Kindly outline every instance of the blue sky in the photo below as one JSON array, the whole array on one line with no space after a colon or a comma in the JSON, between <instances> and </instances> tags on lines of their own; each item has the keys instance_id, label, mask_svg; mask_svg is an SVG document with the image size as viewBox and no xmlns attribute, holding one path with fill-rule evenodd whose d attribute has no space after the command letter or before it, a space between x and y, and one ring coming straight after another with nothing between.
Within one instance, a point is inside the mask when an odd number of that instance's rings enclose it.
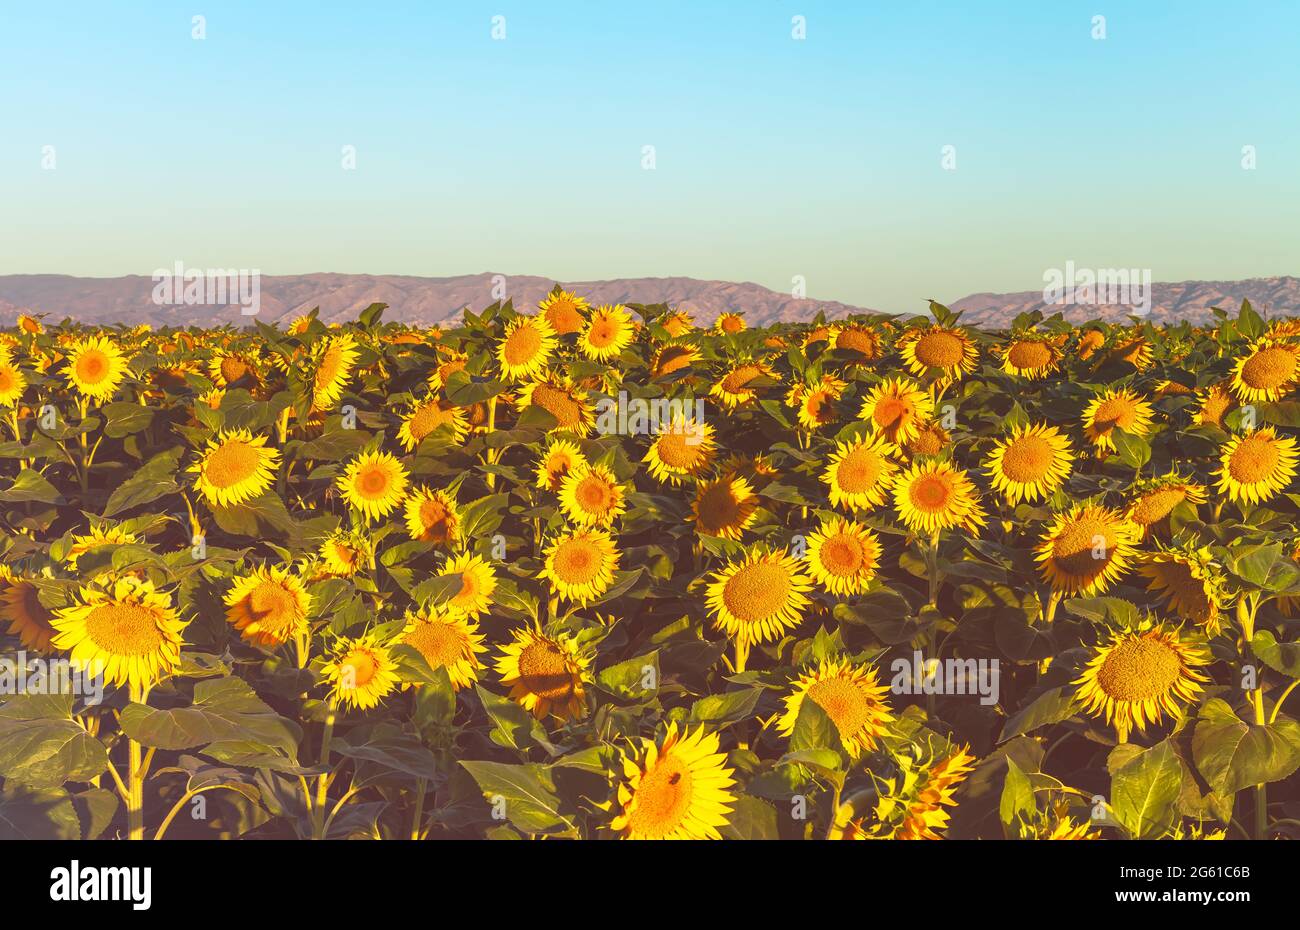
<instances>
[{"instance_id":1,"label":"blue sky","mask_svg":"<svg viewBox=\"0 0 1300 930\"><path fill-rule=\"evenodd\" d=\"M0 4L0 273L147 274L161 266L258 268L267 274L321 271L446 275L492 271L580 279L669 274L757 282L783 291L801 274L811 296L902 312L976 291L1040 289L1045 268L1149 267L1157 281L1300 273L1299 4L1174 2L834 3L789 2L616 4L552 2L314 4L190 2ZM807 39L791 39L791 16L806 16ZM956 171L942 169L942 146L956 146ZM342 146L356 146L356 170L341 168ZM1256 146L1257 168L1242 170L1242 146ZM194 14L206 17L206 39L190 37ZM492 16L505 16L506 39L492 40ZM655 146L655 170L642 169L642 146ZM1106 39L1092 38L1094 15L1106 16ZM44 146L54 146L55 169L42 167Z\"/></svg>"}]
</instances>

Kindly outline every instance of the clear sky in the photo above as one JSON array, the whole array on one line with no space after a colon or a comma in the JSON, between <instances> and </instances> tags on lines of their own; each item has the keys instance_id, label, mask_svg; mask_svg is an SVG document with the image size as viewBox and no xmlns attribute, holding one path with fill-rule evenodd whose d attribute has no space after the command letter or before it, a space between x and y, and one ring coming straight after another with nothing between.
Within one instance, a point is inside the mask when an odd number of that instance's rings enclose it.
<instances>
[{"instance_id":1,"label":"clear sky","mask_svg":"<svg viewBox=\"0 0 1300 930\"><path fill-rule=\"evenodd\" d=\"M439 3L158 2L0 3L0 273L147 274L162 266L257 268L268 274L321 271L447 275L492 271L574 279L669 275L752 281L786 292L800 274L810 296L900 312L977 291L1038 290L1049 267L1150 268L1156 281L1300 274L1300 3L1025 0L1021 2L720 2L586 3L545 0ZM793 16L806 17L806 40L792 39ZM206 17L206 39L192 38L193 15ZM944 170L941 154L954 145L957 170ZM1242 169L1245 145L1255 146L1255 170ZM355 146L356 170L341 166L346 145ZM505 16L505 39L492 38L495 15ZM655 169L642 168L645 145L654 145ZM1095 15L1105 16L1105 39L1093 38Z\"/></svg>"}]
</instances>

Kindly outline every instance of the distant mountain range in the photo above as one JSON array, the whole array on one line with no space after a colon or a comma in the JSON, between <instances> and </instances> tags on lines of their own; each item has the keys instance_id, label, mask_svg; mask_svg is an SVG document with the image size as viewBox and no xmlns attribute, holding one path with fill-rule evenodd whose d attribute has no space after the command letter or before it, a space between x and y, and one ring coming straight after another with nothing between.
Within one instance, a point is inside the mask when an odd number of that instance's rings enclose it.
<instances>
[{"instance_id":1,"label":"distant mountain range","mask_svg":"<svg viewBox=\"0 0 1300 930\"><path fill-rule=\"evenodd\" d=\"M483 274L439 278L393 275L316 274L260 277L258 320L269 323L287 320L319 305L324 321L347 321L374 301L389 304L385 319L428 325L452 322L466 306L475 311L494 302L502 292L523 312L531 311L556 282L544 277ZM234 297L225 306L160 304L154 300L155 282L148 276L94 278L53 275L0 275L0 324L11 324L19 312L45 313L52 321L67 317L91 324L138 323L211 326L226 323L247 325L251 317L241 315ZM741 311L752 326L810 319L821 310L829 318L879 312L838 302L796 298L755 284L668 277L558 282L594 303L666 303L690 311L699 323L708 323L725 311ZM1150 284L1152 322L1209 322L1213 305L1232 311L1246 298L1265 316L1300 316L1300 278L1290 276L1229 281L1202 281ZM948 302L952 308L964 311L963 322L988 329L1004 328L1020 313L1038 309L1048 316L1060 311L1073 323L1092 319L1123 320L1134 311L1131 306L1086 304L1046 305L1041 290L1006 294L978 293Z\"/></svg>"}]
</instances>

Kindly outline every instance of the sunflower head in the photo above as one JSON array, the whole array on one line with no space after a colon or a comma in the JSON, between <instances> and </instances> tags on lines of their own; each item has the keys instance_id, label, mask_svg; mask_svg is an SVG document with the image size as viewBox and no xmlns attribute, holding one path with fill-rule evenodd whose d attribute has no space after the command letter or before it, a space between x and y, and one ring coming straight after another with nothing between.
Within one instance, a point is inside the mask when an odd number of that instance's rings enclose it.
<instances>
[{"instance_id":1,"label":"sunflower head","mask_svg":"<svg viewBox=\"0 0 1300 930\"><path fill-rule=\"evenodd\" d=\"M910 329L897 341L897 346L908 369L917 377L942 378L954 380L974 371L977 365L979 354L976 345L964 330L936 324L930 327Z\"/></svg>"},{"instance_id":2,"label":"sunflower head","mask_svg":"<svg viewBox=\"0 0 1300 930\"><path fill-rule=\"evenodd\" d=\"M7 633L18 636L22 647L40 653L54 652L51 641L56 632L52 624L54 613L40 601L38 587L31 579L16 573L7 565L0 563L0 618L9 622Z\"/></svg>"},{"instance_id":3,"label":"sunflower head","mask_svg":"<svg viewBox=\"0 0 1300 930\"><path fill-rule=\"evenodd\" d=\"M651 376L656 379L661 379L690 367L697 363L700 357L698 349L690 345L679 343L671 343L660 346L656 351L651 362Z\"/></svg>"},{"instance_id":4,"label":"sunflower head","mask_svg":"<svg viewBox=\"0 0 1300 930\"><path fill-rule=\"evenodd\" d=\"M671 337L680 338L688 333L695 327L690 314L684 311L671 311L660 320L661 324Z\"/></svg>"},{"instance_id":5,"label":"sunflower head","mask_svg":"<svg viewBox=\"0 0 1300 930\"><path fill-rule=\"evenodd\" d=\"M322 542L317 554L323 564L325 576L342 577L351 577L360 571L373 567L374 555L374 544L364 533L354 532L334 531Z\"/></svg>"},{"instance_id":6,"label":"sunflower head","mask_svg":"<svg viewBox=\"0 0 1300 930\"><path fill-rule=\"evenodd\" d=\"M520 316L508 325L497 350L497 358L503 374L510 380L530 379L539 376L545 371L556 346L556 335L549 322L543 317L530 317Z\"/></svg>"},{"instance_id":7,"label":"sunflower head","mask_svg":"<svg viewBox=\"0 0 1300 930\"><path fill-rule=\"evenodd\" d=\"M225 430L209 441L197 462L189 468L189 472L195 475L194 488L202 493L209 504L221 507L234 506L259 496L269 488L280 465L280 450L267 447L267 436L254 436L248 429Z\"/></svg>"},{"instance_id":8,"label":"sunflower head","mask_svg":"<svg viewBox=\"0 0 1300 930\"><path fill-rule=\"evenodd\" d=\"M440 428L447 427L448 436L453 443L459 444L465 439L469 428L465 411L439 396L433 395L414 403L398 429L398 439L407 451L414 451L422 441Z\"/></svg>"},{"instance_id":9,"label":"sunflower head","mask_svg":"<svg viewBox=\"0 0 1300 930\"><path fill-rule=\"evenodd\" d=\"M642 740L638 751L625 752L622 759L623 779L617 794L620 812L611 823L611 829L628 839L720 839L719 828L727 825L735 802L733 770L726 767L726 755L719 751L719 735L706 733L703 727L679 733L675 722L670 724L662 741Z\"/></svg>"},{"instance_id":10,"label":"sunflower head","mask_svg":"<svg viewBox=\"0 0 1300 930\"><path fill-rule=\"evenodd\" d=\"M562 480L571 470L587 464L586 458L575 444L566 440L552 440L543 455L536 472L536 487L558 492Z\"/></svg>"},{"instance_id":11,"label":"sunflower head","mask_svg":"<svg viewBox=\"0 0 1300 930\"><path fill-rule=\"evenodd\" d=\"M886 500L899 469L893 446L882 434L849 442L838 443L820 479L828 485L831 505L853 511L874 509Z\"/></svg>"},{"instance_id":12,"label":"sunflower head","mask_svg":"<svg viewBox=\"0 0 1300 930\"><path fill-rule=\"evenodd\" d=\"M902 446L918 436L923 425L934 416L934 404L932 395L915 382L905 378L886 380L872 389L867 396L859 413L859 418L867 421L873 434L881 436L893 446Z\"/></svg>"},{"instance_id":13,"label":"sunflower head","mask_svg":"<svg viewBox=\"0 0 1300 930\"><path fill-rule=\"evenodd\" d=\"M540 720L553 716L561 721L583 717L586 713L585 687L590 680L589 662L573 638L562 634L550 636L528 628L515 630L511 641L502 647L496 667L502 685L510 689L510 698Z\"/></svg>"},{"instance_id":14,"label":"sunflower head","mask_svg":"<svg viewBox=\"0 0 1300 930\"><path fill-rule=\"evenodd\" d=\"M592 311L578 339L578 347L586 357L596 361L610 361L618 357L631 342L635 334L635 325L631 315L623 305L602 305Z\"/></svg>"},{"instance_id":15,"label":"sunflower head","mask_svg":"<svg viewBox=\"0 0 1300 930\"><path fill-rule=\"evenodd\" d=\"M1231 437L1221 450L1217 488L1235 502L1251 504L1270 500L1286 489L1295 477L1300 456L1297 452L1296 440L1289 436L1279 436L1272 427L1266 427L1238 436Z\"/></svg>"},{"instance_id":16,"label":"sunflower head","mask_svg":"<svg viewBox=\"0 0 1300 930\"><path fill-rule=\"evenodd\" d=\"M681 484L684 479L703 475L711 466L717 450L713 425L678 416L662 427L643 459L648 464L650 473L656 480L675 486Z\"/></svg>"},{"instance_id":17,"label":"sunflower head","mask_svg":"<svg viewBox=\"0 0 1300 930\"><path fill-rule=\"evenodd\" d=\"M1002 370L1008 374L1030 380L1041 380L1055 371L1059 366L1063 357L1061 351L1052 339L1046 336L1028 333L1022 333L1013 338L1002 350Z\"/></svg>"},{"instance_id":18,"label":"sunflower head","mask_svg":"<svg viewBox=\"0 0 1300 930\"><path fill-rule=\"evenodd\" d=\"M397 641L417 650L433 670L446 669L452 687L455 692L476 682L481 665L478 656L486 650L478 624L464 615L437 609L406 613L406 623Z\"/></svg>"},{"instance_id":19,"label":"sunflower head","mask_svg":"<svg viewBox=\"0 0 1300 930\"><path fill-rule=\"evenodd\" d=\"M539 312L557 335L563 335L580 332L585 324L585 314L589 308L588 301L575 293L563 290L556 287L538 305Z\"/></svg>"},{"instance_id":20,"label":"sunflower head","mask_svg":"<svg viewBox=\"0 0 1300 930\"><path fill-rule=\"evenodd\" d=\"M877 536L867 527L840 517L835 517L822 524L818 531L808 537L805 558L808 571L815 581L829 593L840 596L862 593L875 576L880 563L881 547Z\"/></svg>"},{"instance_id":21,"label":"sunflower head","mask_svg":"<svg viewBox=\"0 0 1300 930\"><path fill-rule=\"evenodd\" d=\"M1044 580L1057 592L1090 596L1102 593L1129 569L1136 554L1136 543L1141 531L1118 511L1100 505L1076 505L1066 513L1058 514L1035 550Z\"/></svg>"},{"instance_id":22,"label":"sunflower head","mask_svg":"<svg viewBox=\"0 0 1300 930\"><path fill-rule=\"evenodd\" d=\"M287 566L255 567L250 573L236 578L225 598L227 619L246 641L267 647L277 647L306 633L312 598L300 579Z\"/></svg>"},{"instance_id":23,"label":"sunflower head","mask_svg":"<svg viewBox=\"0 0 1300 930\"><path fill-rule=\"evenodd\" d=\"M346 333L326 338L314 353L315 368L312 381L313 408L320 411L332 409L342 397L360 354L360 350L354 338Z\"/></svg>"},{"instance_id":24,"label":"sunflower head","mask_svg":"<svg viewBox=\"0 0 1300 930\"><path fill-rule=\"evenodd\" d=\"M552 415L557 422L551 431L568 431L582 437L590 432L595 423L594 409L586 390L574 384L568 376L552 374L525 384L518 392L516 404L521 415L530 407L537 407Z\"/></svg>"},{"instance_id":25,"label":"sunflower head","mask_svg":"<svg viewBox=\"0 0 1300 930\"><path fill-rule=\"evenodd\" d=\"M321 668L322 676L330 687L330 700L335 704L366 710L376 706L399 685L397 666L387 648L372 635L368 634L357 638L340 637L333 647L332 656Z\"/></svg>"},{"instance_id":26,"label":"sunflower head","mask_svg":"<svg viewBox=\"0 0 1300 930\"><path fill-rule=\"evenodd\" d=\"M69 348L67 366L63 371L68 385L84 397L102 402L111 398L126 376L128 362L120 347L103 335L78 341Z\"/></svg>"},{"instance_id":27,"label":"sunflower head","mask_svg":"<svg viewBox=\"0 0 1300 930\"><path fill-rule=\"evenodd\" d=\"M744 331L747 327L745 320L740 314L732 312L724 312L717 317L714 324L715 328L719 333L726 334L735 334Z\"/></svg>"},{"instance_id":28,"label":"sunflower head","mask_svg":"<svg viewBox=\"0 0 1300 930\"><path fill-rule=\"evenodd\" d=\"M793 733L805 700L811 701L825 712L835 726L846 752L854 759L875 749L880 738L888 732L888 726L894 719L887 702L888 688L880 684L875 670L842 660L822 660L819 666L801 675L794 683L793 692L785 698L785 712L777 722L778 732L787 737Z\"/></svg>"},{"instance_id":29,"label":"sunflower head","mask_svg":"<svg viewBox=\"0 0 1300 930\"><path fill-rule=\"evenodd\" d=\"M1126 511L1126 516L1141 529L1143 541L1158 535L1167 535L1170 515L1178 505L1185 503L1195 506L1206 502L1207 496L1204 486L1181 477L1175 471L1164 476L1144 481L1139 484Z\"/></svg>"},{"instance_id":30,"label":"sunflower head","mask_svg":"<svg viewBox=\"0 0 1300 930\"><path fill-rule=\"evenodd\" d=\"M709 393L728 409L734 409L753 401L768 380L778 381L779 377L772 368L762 361L747 361L734 364L713 386Z\"/></svg>"},{"instance_id":31,"label":"sunflower head","mask_svg":"<svg viewBox=\"0 0 1300 930\"><path fill-rule=\"evenodd\" d=\"M997 441L985 464L994 489L1000 492L1008 503L1015 504L1023 501L1032 503L1046 498L1062 486L1071 473L1074 457L1069 441L1057 428L1043 424L1014 427L1006 439Z\"/></svg>"},{"instance_id":32,"label":"sunflower head","mask_svg":"<svg viewBox=\"0 0 1300 930\"><path fill-rule=\"evenodd\" d=\"M440 576L459 575L459 587L443 606L449 613L475 619L486 613L490 607L497 582L496 574L491 565L478 556L470 553L463 553L450 561L438 572Z\"/></svg>"},{"instance_id":33,"label":"sunflower head","mask_svg":"<svg viewBox=\"0 0 1300 930\"><path fill-rule=\"evenodd\" d=\"M1222 625L1222 610L1230 601L1221 570L1214 561L1208 547L1182 546L1170 549L1163 548L1155 552L1144 555L1138 565L1138 571L1148 579L1148 589L1167 600L1170 610L1179 617L1190 621L1203 629L1208 636L1217 635Z\"/></svg>"},{"instance_id":34,"label":"sunflower head","mask_svg":"<svg viewBox=\"0 0 1300 930\"><path fill-rule=\"evenodd\" d=\"M27 380L23 373L8 355L0 354L0 406L13 408L18 406L27 387Z\"/></svg>"},{"instance_id":35,"label":"sunflower head","mask_svg":"<svg viewBox=\"0 0 1300 930\"><path fill-rule=\"evenodd\" d=\"M1266 338L1254 344L1249 352L1236 360L1231 385L1236 396L1244 403L1275 402L1292 391L1300 380L1300 346L1288 339Z\"/></svg>"},{"instance_id":36,"label":"sunflower head","mask_svg":"<svg viewBox=\"0 0 1300 930\"><path fill-rule=\"evenodd\" d=\"M901 519L912 532L931 538L944 530L958 527L975 534L986 522L986 515L981 505L977 489L966 473L943 460L916 461L896 479L893 486L894 503Z\"/></svg>"},{"instance_id":37,"label":"sunflower head","mask_svg":"<svg viewBox=\"0 0 1300 930\"><path fill-rule=\"evenodd\" d=\"M428 542L435 546L453 547L460 541L460 522L455 499L450 493L440 490L434 490L423 486L414 490L406 499L404 506L404 516L410 539Z\"/></svg>"},{"instance_id":38,"label":"sunflower head","mask_svg":"<svg viewBox=\"0 0 1300 930\"><path fill-rule=\"evenodd\" d=\"M1128 389L1124 388L1117 390L1108 389L1088 403L1083 416L1084 434L1098 451L1115 452L1113 436L1115 428L1138 437L1146 436L1150 430L1154 412L1150 404Z\"/></svg>"},{"instance_id":39,"label":"sunflower head","mask_svg":"<svg viewBox=\"0 0 1300 930\"><path fill-rule=\"evenodd\" d=\"M547 548L541 577L549 580L553 592L564 599L583 606L604 594L611 586L619 564L620 554L608 532L596 529L580 529L563 532Z\"/></svg>"},{"instance_id":40,"label":"sunflower head","mask_svg":"<svg viewBox=\"0 0 1300 930\"><path fill-rule=\"evenodd\" d=\"M810 602L807 595L812 581L800 571L799 563L784 553L755 549L738 561L734 561L715 574L707 588L706 601L716 626L743 646L776 640L782 633L799 625Z\"/></svg>"},{"instance_id":41,"label":"sunflower head","mask_svg":"<svg viewBox=\"0 0 1300 930\"><path fill-rule=\"evenodd\" d=\"M603 465L588 465L572 468L562 479L560 485L560 505L566 516L576 524L583 526L609 527L626 509L625 490L610 469Z\"/></svg>"},{"instance_id":42,"label":"sunflower head","mask_svg":"<svg viewBox=\"0 0 1300 930\"><path fill-rule=\"evenodd\" d=\"M395 510L405 497L408 480L407 470L392 453L372 451L362 453L353 459L337 480L336 485L345 501L372 522Z\"/></svg>"}]
</instances>

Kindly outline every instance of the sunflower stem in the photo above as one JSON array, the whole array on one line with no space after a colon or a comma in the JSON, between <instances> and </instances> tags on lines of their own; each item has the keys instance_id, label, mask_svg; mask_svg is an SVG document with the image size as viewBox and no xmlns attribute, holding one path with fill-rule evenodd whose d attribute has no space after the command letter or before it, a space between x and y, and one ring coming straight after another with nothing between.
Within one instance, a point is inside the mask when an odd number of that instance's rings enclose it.
<instances>
[{"instance_id":1,"label":"sunflower stem","mask_svg":"<svg viewBox=\"0 0 1300 930\"><path fill-rule=\"evenodd\" d=\"M317 794L313 816L313 839L323 839L326 823L324 819L329 783L329 774L327 770L318 777ZM337 707L332 702L328 710L322 735L319 760L320 765L328 769L330 754L330 747L337 714Z\"/></svg>"},{"instance_id":2,"label":"sunflower stem","mask_svg":"<svg viewBox=\"0 0 1300 930\"><path fill-rule=\"evenodd\" d=\"M143 784L144 770L142 764L141 744L133 738L128 738L127 811L128 840L144 840L143 808ZM143 703L142 688L133 681L130 685L130 702L135 703Z\"/></svg>"},{"instance_id":3,"label":"sunflower stem","mask_svg":"<svg viewBox=\"0 0 1300 930\"><path fill-rule=\"evenodd\" d=\"M416 796L415 807L412 822L410 840L416 840L420 839L426 786L426 779L418 778L416 788Z\"/></svg>"},{"instance_id":4,"label":"sunflower stem","mask_svg":"<svg viewBox=\"0 0 1300 930\"><path fill-rule=\"evenodd\" d=\"M937 565L940 535L936 532L931 538L926 554L926 561L929 586L929 605L937 608L937 598L939 586L939 581Z\"/></svg>"},{"instance_id":5,"label":"sunflower stem","mask_svg":"<svg viewBox=\"0 0 1300 930\"><path fill-rule=\"evenodd\" d=\"M736 675L742 673L746 670L747 661L749 653L749 644L742 639L738 638L735 645L735 663L734 667Z\"/></svg>"}]
</instances>

